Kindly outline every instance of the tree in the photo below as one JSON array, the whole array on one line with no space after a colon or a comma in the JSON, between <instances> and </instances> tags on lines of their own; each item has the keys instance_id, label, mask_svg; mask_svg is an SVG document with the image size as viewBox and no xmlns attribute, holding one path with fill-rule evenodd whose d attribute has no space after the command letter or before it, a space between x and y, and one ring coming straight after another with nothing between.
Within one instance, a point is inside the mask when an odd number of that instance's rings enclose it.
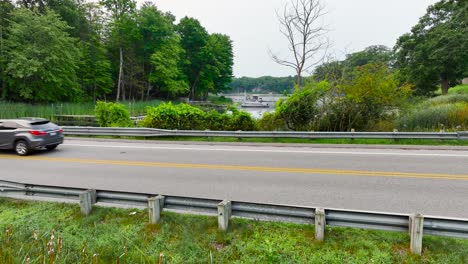
<instances>
[{"instance_id":1,"label":"tree","mask_svg":"<svg viewBox=\"0 0 468 264\"><path fill-rule=\"evenodd\" d=\"M68 27L65 22L61 21L58 15L52 11L46 11L45 15L40 15L28 9L20 8L13 11L11 22L7 30L8 36L5 42L6 50L5 55L7 63L6 70L10 83L7 97L10 99L34 101L48 101L73 100L81 93L77 82L76 71L80 54L76 46L77 40L67 34Z\"/></svg>"},{"instance_id":2,"label":"tree","mask_svg":"<svg viewBox=\"0 0 468 264\"><path fill-rule=\"evenodd\" d=\"M81 57L79 71L80 83L84 92L95 101L101 98L112 91L112 87L111 62L108 58L108 53L102 39L102 35L104 23L102 11L99 6L93 3L88 3L83 6L84 7L87 21L85 25L89 28L84 29L87 33L86 36L82 36L81 46Z\"/></svg>"},{"instance_id":3,"label":"tree","mask_svg":"<svg viewBox=\"0 0 468 264\"><path fill-rule=\"evenodd\" d=\"M138 38L140 47L137 51L138 60L143 66L143 73L145 80L145 91L142 96L148 98L154 85L157 90L152 93L159 94L162 88L166 92L170 90L172 95L178 94L181 90L185 90L186 85L182 85L177 92L174 89L175 87L168 88L162 87L164 81L159 82L160 78L167 78L174 75L178 77L181 73L179 68L182 52L180 45L180 37L176 35L174 23L175 18L172 14L160 12L153 3L145 2L137 14L138 34ZM174 70L173 74L165 76L159 75L162 70L155 72L155 67ZM176 45L173 47L168 47L171 45ZM174 68L168 65L174 65ZM155 59L151 58L155 55ZM154 80L158 83L153 83Z\"/></svg>"},{"instance_id":4,"label":"tree","mask_svg":"<svg viewBox=\"0 0 468 264\"><path fill-rule=\"evenodd\" d=\"M4 99L6 96L6 77L5 70L7 61L5 59L5 44L4 46L6 29L9 25L9 21L11 18L11 13L14 9L13 4L8 0L0 0L0 98Z\"/></svg>"},{"instance_id":5,"label":"tree","mask_svg":"<svg viewBox=\"0 0 468 264\"><path fill-rule=\"evenodd\" d=\"M326 80L334 87L344 80L351 78L356 67L360 67L369 64L378 64L390 67L392 63L393 54L391 49L382 45L374 45L365 48L364 50L348 54L344 60L336 60L332 58L325 61L314 70L314 79L319 82L319 81Z\"/></svg>"},{"instance_id":6,"label":"tree","mask_svg":"<svg viewBox=\"0 0 468 264\"><path fill-rule=\"evenodd\" d=\"M197 87L199 86L202 73L206 63L206 59L204 55L203 50L208 41L209 35L205 28L201 25L199 21L193 18L185 17L180 20L180 21L176 28L176 30L181 37L181 45L184 50L184 57L183 59L184 71L188 79L190 87L190 99L195 101Z\"/></svg>"},{"instance_id":7,"label":"tree","mask_svg":"<svg viewBox=\"0 0 468 264\"><path fill-rule=\"evenodd\" d=\"M136 7L136 2L132 0L104 0L100 3L106 7L109 12L111 13L113 21L114 32L116 33L116 39L119 52L119 60L117 88L116 101L120 100L121 91L125 91L123 85L124 72L123 68L124 64L124 28L131 18L135 11ZM123 98L125 101L125 94L123 94Z\"/></svg>"},{"instance_id":8,"label":"tree","mask_svg":"<svg viewBox=\"0 0 468 264\"><path fill-rule=\"evenodd\" d=\"M185 94L190 90L185 76L179 66L180 57L184 50L180 46L178 36L174 36L170 39L166 40L164 44L160 46L158 50L151 55L151 62L154 68L151 73L150 80L158 89L158 90L167 93L170 97Z\"/></svg>"},{"instance_id":9,"label":"tree","mask_svg":"<svg viewBox=\"0 0 468 264\"><path fill-rule=\"evenodd\" d=\"M289 47L293 54L293 59L287 59L281 58L276 54L270 53L273 60L277 63L294 69L296 73L296 83L299 88L302 88L302 73L306 72L319 63L323 58L316 60L313 59L328 47L328 41L325 36L326 31L324 27L321 23L321 19L325 13L324 8L319 0L292 0L291 6L286 4L282 14L276 13L280 24L280 31L288 41Z\"/></svg>"},{"instance_id":10,"label":"tree","mask_svg":"<svg viewBox=\"0 0 468 264\"><path fill-rule=\"evenodd\" d=\"M203 49L203 53L205 60L205 66L202 72L198 94L201 95L202 99L206 100L209 92L216 93L229 89L229 84L232 79L233 55L232 46L232 42L229 36L221 34L210 34L206 45Z\"/></svg>"},{"instance_id":11,"label":"tree","mask_svg":"<svg viewBox=\"0 0 468 264\"><path fill-rule=\"evenodd\" d=\"M390 66L393 54L391 49L386 46L382 45L375 45L367 47L361 51L352 53L347 55L345 61L344 61L346 66L351 69L355 67L362 66L368 64L381 64L385 65Z\"/></svg>"},{"instance_id":12,"label":"tree","mask_svg":"<svg viewBox=\"0 0 468 264\"><path fill-rule=\"evenodd\" d=\"M405 34L399 38L394 49L397 55L397 60L396 65L400 71L402 80L411 83L415 84L417 94L428 94L437 89L437 84L440 84L444 95L448 93L448 89L458 83L468 71L468 2L465 0L442 0L433 5L428 8L426 13L412 29L410 33Z\"/></svg>"}]
</instances>

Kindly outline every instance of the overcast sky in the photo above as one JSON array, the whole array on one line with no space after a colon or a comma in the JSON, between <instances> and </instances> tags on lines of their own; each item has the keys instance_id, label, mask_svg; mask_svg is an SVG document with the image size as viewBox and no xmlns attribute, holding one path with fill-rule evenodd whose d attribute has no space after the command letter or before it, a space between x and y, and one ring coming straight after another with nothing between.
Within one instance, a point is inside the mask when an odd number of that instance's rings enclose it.
<instances>
[{"instance_id":1,"label":"overcast sky","mask_svg":"<svg viewBox=\"0 0 468 264\"><path fill-rule=\"evenodd\" d=\"M279 25L276 16L276 10L280 10L290 0L153 0L160 10L169 11L179 19L185 16L195 17L211 33L221 33L229 35L233 41L234 47L234 76L239 77L243 76L256 77L268 75L272 76L283 76L294 75L294 70L274 63L268 54L269 49L280 54L288 54L288 47L283 36L279 33ZM404 33L409 32L411 28L425 12L428 6L437 0L322 0L327 12L325 22L331 31L327 34L333 45L329 51L335 57L342 58L344 54L361 50L370 45L385 45L391 47L395 44L397 38Z\"/></svg>"}]
</instances>

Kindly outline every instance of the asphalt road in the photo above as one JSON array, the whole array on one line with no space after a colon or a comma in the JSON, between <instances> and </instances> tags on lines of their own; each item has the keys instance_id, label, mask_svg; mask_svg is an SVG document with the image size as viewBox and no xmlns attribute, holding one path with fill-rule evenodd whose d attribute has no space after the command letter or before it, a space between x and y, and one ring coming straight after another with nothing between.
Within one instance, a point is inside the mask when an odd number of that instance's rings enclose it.
<instances>
[{"instance_id":1,"label":"asphalt road","mask_svg":"<svg viewBox=\"0 0 468 264\"><path fill-rule=\"evenodd\" d=\"M49 152L43 151L27 157L19 157L9 151L0 151L0 179L27 183L113 190L246 201L335 208L403 213L422 213L428 215L468 218L468 147L450 150L432 149L364 148L358 147L352 148L305 146L244 146L179 143L162 143L78 140L68 140L55 151Z\"/></svg>"}]
</instances>

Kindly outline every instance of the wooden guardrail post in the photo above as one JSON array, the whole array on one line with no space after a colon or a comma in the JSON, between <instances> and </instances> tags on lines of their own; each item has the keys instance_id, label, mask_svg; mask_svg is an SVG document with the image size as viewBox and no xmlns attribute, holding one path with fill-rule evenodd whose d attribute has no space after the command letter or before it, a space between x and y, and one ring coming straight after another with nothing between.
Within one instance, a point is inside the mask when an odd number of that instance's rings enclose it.
<instances>
[{"instance_id":1,"label":"wooden guardrail post","mask_svg":"<svg viewBox=\"0 0 468 264\"><path fill-rule=\"evenodd\" d=\"M82 193L79 194L80 204L80 209L81 213L85 216L87 216L91 213L92 209L92 205L96 203L96 190L89 189L91 190L87 190Z\"/></svg>"},{"instance_id":2,"label":"wooden guardrail post","mask_svg":"<svg viewBox=\"0 0 468 264\"><path fill-rule=\"evenodd\" d=\"M422 254L422 247L423 229L424 219L423 215L419 214L410 215L409 220L410 245L410 251L415 254L420 255Z\"/></svg>"},{"instance_id":3,"label":"wooden guardrail post","mask_svg":"<svg viewBox=\"0 0 468 264\"><path fill-rule=\"evenodd\" d=\"M160 195L157 195L159 196L149 198L148 201L149 224L156 224L160 221L161 215L164 205L164 201L165 197Z\"/></svg>"},{"instance_id":4,"label":"wooden guardrail post","mask_svg":"<svg viewBox=\"0 0 468 264\"><path fill-rule=\"evenodd\" d=\"M219 203L217 207L218 211L218 229L221 231L226 232L228 229L229 224L229 220L232 214L232 210L231 201L225 200L220 203Z\"/></svg>"},{"instance_id":5,"label":"wooden guardrail post","mask_svg":"<svg viewBox=\"0 0 468 264\"><path fill-rule=\"evenodd\" d=\"M323 208L317 208L315 211L315 239L318 241L323 241L324 239L326 222L325 211Z\"/></svg>"}]
</instances>

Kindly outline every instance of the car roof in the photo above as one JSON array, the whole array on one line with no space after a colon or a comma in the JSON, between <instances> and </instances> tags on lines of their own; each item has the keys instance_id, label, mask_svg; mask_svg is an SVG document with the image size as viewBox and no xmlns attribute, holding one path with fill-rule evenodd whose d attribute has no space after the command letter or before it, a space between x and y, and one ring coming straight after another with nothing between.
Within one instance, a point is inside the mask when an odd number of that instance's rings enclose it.
<instances>
[{"instance_id":1,"label":"car roof","mask_svg":"<svg viewBox=\"0 0 468 264\"><path fill-rule=\"evenodd\" d=\"M10 119L0 119L0 122L22 122L26 121L30 123L41 122L49 121L48 119L32 117L20 117L22 118Z\"/></svg>"},{"instance_id":2,"label":"car roof","mask_svg":"<svg viewBox=\"0 0 468 264\"><path fill-rule=\"evenodd\" d=\"M45 122L50 122L48 119L31 117L21 117L23 118L9 119L0 119L0 123L9 122L14 122L23 126L27 126L36 123L40 123L42 122L47 123Z\"/></svg>"}]
</instances>

